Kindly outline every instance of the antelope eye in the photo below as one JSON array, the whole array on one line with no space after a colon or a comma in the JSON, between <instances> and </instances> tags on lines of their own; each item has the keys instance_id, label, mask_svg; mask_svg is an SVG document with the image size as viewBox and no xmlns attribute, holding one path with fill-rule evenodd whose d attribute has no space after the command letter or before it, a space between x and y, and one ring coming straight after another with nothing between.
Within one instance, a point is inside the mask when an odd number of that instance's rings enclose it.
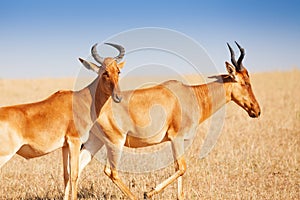
<instances>
[{"instance_id":1,"label":"antelope eye","mask_svg":"<svg viewBox=\"0 0 300 200\"><path fill-rule=\"evenodd\" d=\"M250 83L246 82L241 85L244 87L249 87L250 85Z\"/></svg>"}]
</instances>

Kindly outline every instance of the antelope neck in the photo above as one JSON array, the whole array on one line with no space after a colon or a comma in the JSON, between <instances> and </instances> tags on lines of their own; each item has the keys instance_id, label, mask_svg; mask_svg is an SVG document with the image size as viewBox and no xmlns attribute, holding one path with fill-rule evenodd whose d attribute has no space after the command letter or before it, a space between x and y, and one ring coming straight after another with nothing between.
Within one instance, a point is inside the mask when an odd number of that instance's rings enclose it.
<instances>
[{"instance_id":1,"label":"antelope neck","mask_svg":"<svg viewBox=\"0 0 300 200\"><path fill-rule=\"evenodd\" d=\"M197 99L199 108L201 113L199 121L199 123L203 122L205 120L215 113L218 110L231 100L231 82L226 80L223 76L220 76L218 81L215 81L207 84L192 86L195 95Z\"/></svg>"},{"instance_id":2,"label":"antelope neck","mask_svg":"<svg viewBox=\"0 0 300 200\"><path fill-rule=\"evenodd\" d=\"M81 90L77 92L77 100L78 98L86 104L89 108L91 119L93 121L95 121L98 117L102 107L107 100L110 96L110 94L106 94L103 90L101 86L101 84L100 77L97 77L91 84Z\"/></svg>"}]
</instances>

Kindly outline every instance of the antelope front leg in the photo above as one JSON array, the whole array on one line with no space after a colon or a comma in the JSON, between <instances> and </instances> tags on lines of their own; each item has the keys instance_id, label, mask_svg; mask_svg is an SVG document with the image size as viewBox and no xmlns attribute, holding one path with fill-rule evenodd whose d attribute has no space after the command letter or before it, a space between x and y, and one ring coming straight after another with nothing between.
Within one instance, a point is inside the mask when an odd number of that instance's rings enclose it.
<instances>
[{"instance_id":1,"label":"antelope front leg","mask_svg":"<svg viewBox=\"0 0 300 200\"><path fill-rule=\"evenodd\" d=\"M104 172L113 182L122 192L132 200L137 200L137 199L130 190L122 181L118 175L118 174L117 170L113 169L111 169L107 166L105 166Z\"/></svg>"},{"instance_id":2,"label":"antelope front leg","mask_svg":"<svg viewBox=\"0 0 300 200\"><path fill-rule=\"evenodd\" d=\"M63 165L63 170L64 182L65 192L64 196L64 200L69 200L70 190L69 173L68 169L69 161L68 162L69 156L69 150L68 145L67 147L63 147L62 149Z\"/></svg>"},{"instance_id":3,"label":"antelope front leg","mask_svg":"<svg viewBox=\"0 0 300 200\"><path fill-rule=\"evenodd\" d=\"M178 181L177 185L178 189L177 187L177 198L178 200L182 200L184 199L183 184L183 176L180 176L179 178L178 176L177 183Z\"/></svg>"},{"instance_id":4,"label":"antelope front leg","mask_svg":"<svg viewBox=\"0 0 300 200\"><path fill-rule=\"evenodd\" d=\"M177 179L180 178L178 181L178 199L184 199L184 195L182 189L182 181L181 179L186 170L186 165L184 157L180 157L176 162L177 167L178 165L178 170L170 177L158 185L153 189L149 192L145 194L145 197L150 198L154 195L159 193L169 185Z\"/></svg>"},{"instance_id":5,"label":"antelope front leg","mask_svg":"<svg viewBox=\"0 0 300 200\"><path fill-rule=\"evenodd\" d=\"M71 186L72 200L77 200L77 186L79 170L79 159L80 149L81 143L79 139L75 138L74 139L70 139L72 140L67 142L69 143L70 154L69 158L70 162L69 161L70 167L70 174Z\"/></svg>"},{"instance_id":6,"label":"antelope front leg","mask_svg":"<svg viewBox=\"0 0 300 200\"><path fill-rule=\"evenodd\" d=\"M113 182L122 192L132 200L137 200L137 199L132 193L128 187L124 184L118 175L117 168L118 164L119 164L123 147L123 145L107 144L108 163L107 163L105 167L104 172ZM110 166L110 167L108 166L109 164Z\"/></svg>"}]
</instances>

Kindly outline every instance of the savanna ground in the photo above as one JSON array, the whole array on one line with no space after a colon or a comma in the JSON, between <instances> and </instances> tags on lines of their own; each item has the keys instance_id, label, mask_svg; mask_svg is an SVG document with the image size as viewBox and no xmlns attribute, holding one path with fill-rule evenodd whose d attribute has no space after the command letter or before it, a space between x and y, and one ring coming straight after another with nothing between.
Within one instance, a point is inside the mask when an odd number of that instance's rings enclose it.
<instances>
[{"instance_id":1,"label":"savanna ground","mask_svg":"<svg viewBox=\"0 0 300 200\"><path fill-rule=\"evenodd\" d=\"M300 70L293 70L285 72L273 72L253 74L252 79L253 89L262 109L262 114L260 118L256 119L249 118L246 112L233 103L228 104L226 108L226 115L223 130L215 147L206 159L199 159L200 150L209 122L203 124L192 145L186 154L188 168L184 178L185 199L300 199ZM16 155L0 169L0 199L63 199L63 184L61 150L58 150L48 155L30 160L26 160ZM0 106L30 102L42 99L59 89L73 89L74 79L9 80L1 79L0 84L1 97ZM84 171L79 181L79 188L78 195L80 199L126 199L123 195L103 173L103 165L94 159ZM133 192L142 200L143 192L148 191L157 184L171 175L174 171L173 165L164 169L149 173L135 174L122 172L120 175ZM163 193L157 195L152 199L176 199L177 184L171 184Z\"/></svg>"}]
</instances>

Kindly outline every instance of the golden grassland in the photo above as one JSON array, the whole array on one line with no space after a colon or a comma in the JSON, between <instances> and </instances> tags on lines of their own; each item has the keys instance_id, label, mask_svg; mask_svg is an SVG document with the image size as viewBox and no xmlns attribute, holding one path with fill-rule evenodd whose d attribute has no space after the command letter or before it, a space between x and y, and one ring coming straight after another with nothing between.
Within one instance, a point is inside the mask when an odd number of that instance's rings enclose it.
<instances>
[{"instance_id":1,"label":"golden grassland","mask_svg":"<svg viewBox=\"0 0 300 200\"><path fill-rule=\"evenodd\" d=\"M226 108L226 115L223 130L215 147L206 159L199 159L200 150L209 122L202 124L192 145L186 154L188 168L184 178L185 199L300 199L300 193L300 70L293 70L285 72L273 72L253 74L252 79L253 89L262 109L262 114L260 118L256 119L249 118L246 112L233 103L229 103ZM62 161L60 149L50 154L36 159L28 160L16 155L0 169L0 199L62 199L63 195ZM73 87L74 79L42 79L38 80L0 80L0 87L1 95L0 102L1 106L34 101L42 99L59 89L69 89ZM80 199L126 199L123 195L103 173L103 165L94 159L85 169L79 181L79 188L78 195ZM139 198L143 199L143 192L148 191L157 184L171 175L174 171L173 165L155 172L138 174L121 172L120 175L124 181ZM177 185L172 183L163 193L157 195L152 199L176 199Z\"/></svg>"}]
</instances>

